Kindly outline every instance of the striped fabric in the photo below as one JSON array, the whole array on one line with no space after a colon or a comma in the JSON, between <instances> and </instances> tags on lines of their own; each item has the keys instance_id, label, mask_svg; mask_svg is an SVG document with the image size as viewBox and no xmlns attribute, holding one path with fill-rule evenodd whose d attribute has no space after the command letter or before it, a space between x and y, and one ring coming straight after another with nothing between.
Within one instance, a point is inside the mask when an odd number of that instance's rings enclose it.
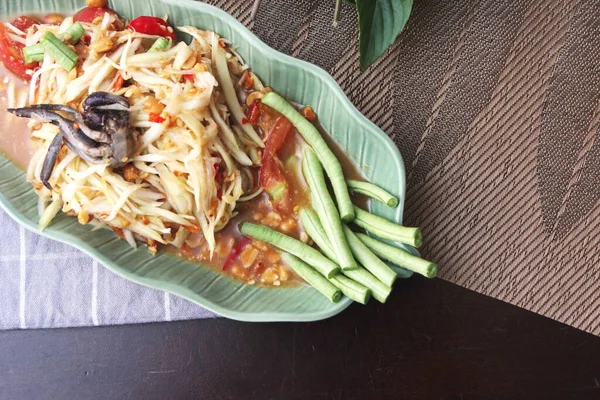
<instances>
[{"instance_id":1,"label":"striped fabric","mask_svg":"<svg viewBox=\"0 0 600 400\"><path fill-rule=\"evenodd\" d=\"M331 24L335 0L263 0L254 21L250 18L253 0L211 0L246 24L269 45L281 51L316 64L330 72L360 111L386 131L399 147L406 163L408 188L405 214L407 224L422 226L425 237L424 255L440 264L441 278L600 335L600 142L600 0L416 0L408 26L387 54L364 74L358 69L356 9L344 3L339 27L334 29ZM200 317L208 314L184 301L136 286L112 276L73 250L22 232L2 215L2 248L0 290L9 295L0 307L0 328L103 324Z\"/></svg>"}]
</instances>

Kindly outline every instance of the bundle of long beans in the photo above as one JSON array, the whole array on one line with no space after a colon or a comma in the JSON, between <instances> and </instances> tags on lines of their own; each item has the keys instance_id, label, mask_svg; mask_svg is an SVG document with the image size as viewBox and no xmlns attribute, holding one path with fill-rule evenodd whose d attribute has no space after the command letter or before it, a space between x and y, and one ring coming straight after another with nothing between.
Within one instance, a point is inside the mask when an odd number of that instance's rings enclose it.
<instances>
[{"instance_id":1,"label":"bundle of long beans","mask_svg":"<svg viewBox=\"0 0 600 400\"><path fill-rule=\"evenodd\" d=\"M283 251L282 258L298 275L332 301L338 302L342 294L364 305L371 296L382 303L386 301L398 274L382 260L432 279L437 273L437 265L414 255L398 247L390 245L361 232L355 232L349 227L350 223L377 237L417 247L423 243L420 228L402 226L354 206L351 201L349 191L366 195L391 207L398 207L398 199L387 191L369 182L346 181L339 162L315 126L307 120L290 104L278 94L271 92L262 97L262 102L282 114L290 121L311 147L303 152L302 168L305 179L311 191L311 200L314 210L306 208L300 211L300 217L305 231L318 247L320 251L298 240L264 226L246 222L240 227L242 234L251 238L269 243ZM335 201L328 190L326 176L328 177L335 196Z\"/></svg>"}]
</instances>

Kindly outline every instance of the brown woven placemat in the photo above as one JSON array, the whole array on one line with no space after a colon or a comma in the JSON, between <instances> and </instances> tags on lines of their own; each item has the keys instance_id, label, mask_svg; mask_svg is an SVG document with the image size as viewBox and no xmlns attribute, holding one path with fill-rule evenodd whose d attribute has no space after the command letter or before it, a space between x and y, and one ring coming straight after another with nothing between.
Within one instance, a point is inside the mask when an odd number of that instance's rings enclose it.
<instances>
[{"instance_id":1,"label":"brown woven placemat","mask_svg":"<svg viewBox=\"0 0 600 400\"><path fill-rule=\"evenodd\" d=\"M341 25L335 30L331 25L334 0L262 0L255 21L250 21L251 0L211 1L236 16L272 47L325 68L335 77L355 105L394 139L405 159L408 186L405 215L407 224L422 226L426 240L422 253L440 264L441 278L599 335L600 331L600 73L600 0L417 0L407 27L389 53L364 74L358 68L356 14L352 6L343 6Z\"/></svg>"}]
</instances>

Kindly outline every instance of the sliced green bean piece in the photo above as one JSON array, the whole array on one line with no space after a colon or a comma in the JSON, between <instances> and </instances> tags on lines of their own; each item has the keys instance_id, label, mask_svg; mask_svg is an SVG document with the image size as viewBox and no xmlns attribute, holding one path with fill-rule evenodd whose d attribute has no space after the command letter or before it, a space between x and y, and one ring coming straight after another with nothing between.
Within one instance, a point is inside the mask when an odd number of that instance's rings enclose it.
<instances>
[{"instance_id":1,"label":"sliced green bean piece","mask_svg":"<svg viewBox=\"0 0 600 400\"><path fill-rule=\"evenodd\" d=\"M364 234L357 234L357 236L362 242L378 256L394 264L422 275L428 278L433 278L436 276L438 267L435 263L417 257L402 249L386 244Z\"/></svg>"},{"instance_id":2,"label":"sliced green bean piece","mask_svg":"<svg viewBox=\"0 0 600 400\"><path fill-rule=\"evenodd\" d=\"M169 42L170 43L168 39L163 37L161 37L156 40L148 50L147 52L153 52L162 51L166 50L169 46Z\"/></svg>"},{"instance_id":3,"label":"sliced green bean piece","mask_svg":"<svg viewBox=\"0 0 600 400\"><path fill-rule=\"evenodd\" d=\"M42 61L44 57L45 51L43 44L40 43L32 45L23 48L22 53L23 51L24 60L26 63L37 62Z\"/></svg>"},{"instance_id":4,"label":"sliced green bean piece","mask_svg":"<svg viewBox=\"0 0 600 400\"><path fill-rule=\"evenodd\" d=\"M82 38L85 33L83 26L78 22L73 24L57 37L61 40L68 40L70 44L75 44Z\"/></svg>"},{"instance_id":5,"label":"sliced green bean piece","mask_svg":"<svg viewBox=\"0 0 600 400\"><path fill-rule=\"evenodd\" d=\"M50 32L46 32L41 42L46 50L55 60L59 64L68 71L72 70L75 66L77 64L78 58L77 54L75 53L57 37Z\"/></svg>"},{"instance_id":6,"label":"sliced green bean piece","mask_svg":"<svg viewBox=\"0 0 600 400\"><path fill-rule=\"evenodd\" d=\"M349 188L352 192L362 194L383 203L392 208L397 207L399 203L398 198L394 196L388 192L384 189L372 183L368 182L353 180L347 180L347 184Z\"/></svg>"},{"instance_id":7,"label":"sliced green bean piece","mask_svg":"<svg viewBox=\"0 0 600 400\"><path fill-rule=\"evenodd\" d=\"M251 237L258 240L266 242L301 259L310 265L327 278L334 276L339 270L339 266L312 247L296 239L261 225L246 222L241 225L240 231L243 235Z\"/></svg>"},{"instance_id":8,"label":"sliced green bean piece","mask_svg":"<svg viewBox=\"0 0 600 400\"><path fill-rule=\"evenodd\" d=\"M422 243L422 236L420 228L407 227L394 223L383 218L370 213L355 206L355 213L356 217L354 223L369 232L379 237L411 245L418 248Z\"/></svg>"},{"instance_id":9,"label":"sliced green bean piece","mask_svg":"<svg viewBox=\"0 0 600 400\"><path fill-rule=\"evenodd\" d=\"M294 126L303 137L311 146L322 163L331 182L338 206L341 218L345 222L351 222L354 218L354 211L340 162L336 157L323 138L318 130L311 122L306 119L290 104L282 97L274 92L269 92L261 98L262 103L274 109L284 115Z\"/></svg>"},{"instance_id":10,"label":"sliced green bean piece","mask_svg":"<svg viewBox=\"0 0 600 400\"><path fill-rule=\"evenodd\" d=\"M282 255L282 260L303 279L331 301L336 303L341 299L342 291L335 286L309 265L290 253L284 252Z\"/></svg>"}]
</instances>

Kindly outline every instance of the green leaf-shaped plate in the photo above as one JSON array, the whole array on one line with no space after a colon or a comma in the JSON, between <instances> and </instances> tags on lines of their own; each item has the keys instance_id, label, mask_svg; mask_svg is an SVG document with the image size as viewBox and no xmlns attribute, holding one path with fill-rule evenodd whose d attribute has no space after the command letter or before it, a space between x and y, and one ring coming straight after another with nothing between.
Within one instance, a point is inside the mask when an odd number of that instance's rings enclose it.
<instances>
[{"instance_id":1,"label":"green leaf-shaped plate","mask_svg":"<svg viewBox=\"0 0 600 400\"><path fill-rule=\"evenodd\" d=\"M318 67L277 52L266 45L234 18L218 8L198 2L182 0L149 0L145 1L115 1L110 4L117 12L128 18L144 15L167 16L174 26L191 25L216 32L233 42L244 59L262 79L285 97L298 103L311 105L319 116L322 124L360 167L368 178L400 196L400 205L394 210L379 204L372 204L372 211L401 223L405 189L405 172L401 156L392 141L379 129L356 110L330 75ZM351 302L347 297L335 305L310 287L306 286L289 289L266 289L243 285L208 269L165 255L151 256L145 249L133 250L126 243L107 231L91 232L89 227L78 224L76 219L60 215L52 225L39 234L71 245L90 255L115 273L134 282L181 296L228 318L246 321L311 321L327 318L344 310ZM29 230L38 232L37 197L25 179L24 172L0 155L0 204L12 217ZM0 5L0 15L7 16L24 13L72 12L82 7L84 0L42 0L27 2L19 0L9 0Z\"/></svg>"}]
</instances>

